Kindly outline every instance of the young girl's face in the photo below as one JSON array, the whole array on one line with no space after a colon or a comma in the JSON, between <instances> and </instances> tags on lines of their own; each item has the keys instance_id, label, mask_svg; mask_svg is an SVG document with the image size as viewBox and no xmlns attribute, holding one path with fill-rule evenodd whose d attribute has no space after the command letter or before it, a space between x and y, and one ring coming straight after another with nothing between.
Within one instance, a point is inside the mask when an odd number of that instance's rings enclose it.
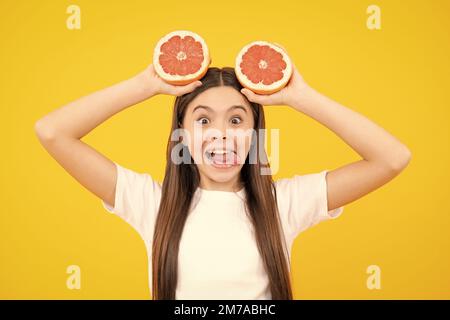
<instances>
[{"instance_id":1,"label":"young girl's face","mask_svg":"<svg viewBox=\"0 0 450 320\"><path fill-rule=\"evenodd\" d=\"M235 191L240 189L239 182L239 174L250 149L251 142L254 125L254 117L249 103L244 96L232 87L226 86L212 87L201 93L192 100L187 107L183 121L182 127L189 136L187 143L190 153L199 170L201 179L200 183L202 188L217 188L223 190Z\"/></svg>"}]
</instances>

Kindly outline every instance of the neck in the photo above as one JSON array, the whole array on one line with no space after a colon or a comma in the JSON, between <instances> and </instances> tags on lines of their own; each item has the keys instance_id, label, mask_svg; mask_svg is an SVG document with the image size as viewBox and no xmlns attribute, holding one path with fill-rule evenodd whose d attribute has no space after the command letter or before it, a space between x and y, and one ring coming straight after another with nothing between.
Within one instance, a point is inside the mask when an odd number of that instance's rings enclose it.
<instances>
[{"instance_id":1,"label":"neck","mask_svg":"<svg viewBox=\"0 0 450 320\"><path fill-rule=\"evenodd\" d=\"M218 191L224 191L235 192L239 191L243 188L243 184L241 182L238 177L232 180L224 182L218 182L213 180L206 177L202 177L200 183L200 188L207 190Z\"/></svg>"}]
</instances>

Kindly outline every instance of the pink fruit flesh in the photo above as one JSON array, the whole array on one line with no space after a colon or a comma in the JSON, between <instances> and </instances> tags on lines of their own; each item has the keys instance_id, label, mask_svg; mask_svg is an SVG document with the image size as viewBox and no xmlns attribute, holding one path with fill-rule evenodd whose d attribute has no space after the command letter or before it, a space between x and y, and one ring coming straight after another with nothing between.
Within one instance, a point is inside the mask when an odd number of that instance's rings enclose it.
<instances>
[{"instance_id":1,"label":"pink fruit flesh","mask_svg":"<svg viewBox=\"0 0 450 320\"><path fill-rule=\"evenodd\" d=\"M267 45L253 45L243 54L240 66L242 73L245 74L250 81L256 84L261 82L265 85L269 85L283 78L283 70L286 69L287 65L283 58L282 54Z\"/></svg>"},{"instance_id":2,"label":"pink fruit flesh","mask_svg":"<svg viewBox=\"0 0 450 320\"><path fill-rule=\"evenodd\" d=\"M162 53L159 57L159 62L164 71L169 74L185 76L197 72L201 67L204 57L201 43L197 41L191 36L186 36L182 38L178 35L172 37L166 42L162 44L160 49Z\"/></svg>"}]
</instances>

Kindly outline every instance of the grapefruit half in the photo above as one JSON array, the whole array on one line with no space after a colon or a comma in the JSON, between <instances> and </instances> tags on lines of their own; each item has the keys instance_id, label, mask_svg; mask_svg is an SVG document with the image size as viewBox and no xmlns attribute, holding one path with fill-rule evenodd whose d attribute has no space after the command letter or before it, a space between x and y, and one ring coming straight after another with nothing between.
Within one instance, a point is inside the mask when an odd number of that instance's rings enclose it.
<instances>
[{"instance_id":1,"label":"grapefruit half","mask_svg":"<svg viewBox=\"0 0 450 320\"><path fill-rule=\"evenodd\" d=\"M288 83L292 74L293 70L290 58L284 50L278 45L265 41L254 41L244 46L237 55L235 62L235 70L237 78L242 85L256 93L261 94L271 94L280 90Z\"/></svg>"},{"instance_id":2,"label":"grapefruit half","mask_svg":"<svg viewBox=\"0 0 450 320\"><path fill-rule=\"evenodd\" d=\"M211 61L209 50L203 38L196 33L186 30L177 30L169 33L162 37L157 43L154 50L153 59L153 64L156 72L165 82L175 85L185 85L201 78L207 71Z\"/></svg>"}]
</instances>

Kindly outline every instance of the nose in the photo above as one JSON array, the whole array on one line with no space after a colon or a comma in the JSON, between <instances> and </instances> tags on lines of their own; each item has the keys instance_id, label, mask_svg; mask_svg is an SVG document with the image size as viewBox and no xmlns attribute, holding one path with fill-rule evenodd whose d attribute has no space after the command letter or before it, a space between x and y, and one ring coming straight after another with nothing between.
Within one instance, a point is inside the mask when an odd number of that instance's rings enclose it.
<instances>
[{"instance_id":1,"label":"nose","mask_svg":"<svg viewBox=\"0 0 450 320\"><path fill-rule=\"evenodd\" d=\"M226 126L221 126L223 127L218 127L212 128L210 138L211 141L222 140L223 140L227 139L227 130Z\"/></svg>"},{"instance_id":2,"label":"nose","mask_svg":"<svg viewBox=\"0 0 450 320\"><path fill-rule=\"evenodd\" d=\"M214 131L209 138L209 143L218 145L219 146L226 144L232 141L231 137L227 137L227 133L225 131L219 130L214 130Z\"/></svg>"},{"instance_id":3,"label":"nose","mask_svg":"<svg viewBox=\"0 0 450 320\"><path fill-rule=\"evenodd\" d=\"M206 131L203 136L204 141L208 141L210 143L224 144L225 143L232 143L233 139L233 131L228 127L226 123L222 124L224 125L217 125L213 127L207 128Z\"/></svg>"},{"instance_id":4,"label":"nose","mask_svg":"<svg viewBox=\"0 0 450 320\"><path fill-rule=\"evenodd\" d=\"M213 142L215 140L222 140L220 139L225 140L226 138L226 136L224 135L218 135L220 136L214 135L212 138Z\"/></svg>"},{"instance_id":5,"label":"nose","mask_svg":"<svg viewBox=\"0 0 450 320\"><path fill-rule=\"evenodd\" d=\"M227 137L226 134L225 134L221 132L220 133L218 132L211 137L208 144L211 146L213 146L216 148L232 148L233 140L231 137Z\"/></svg>"},{"instance_id":6,"label":"nose","mask_svg":"<svg viewBox=\"0 0 450 320\"><path fill-rule=\"evenodd\" d=\"M226 135L221 132L219 133L221 134L214 134L212 137L213 140L218 140L223 139L224 141L227 137Z\"/></svg>"}]
</instances>

